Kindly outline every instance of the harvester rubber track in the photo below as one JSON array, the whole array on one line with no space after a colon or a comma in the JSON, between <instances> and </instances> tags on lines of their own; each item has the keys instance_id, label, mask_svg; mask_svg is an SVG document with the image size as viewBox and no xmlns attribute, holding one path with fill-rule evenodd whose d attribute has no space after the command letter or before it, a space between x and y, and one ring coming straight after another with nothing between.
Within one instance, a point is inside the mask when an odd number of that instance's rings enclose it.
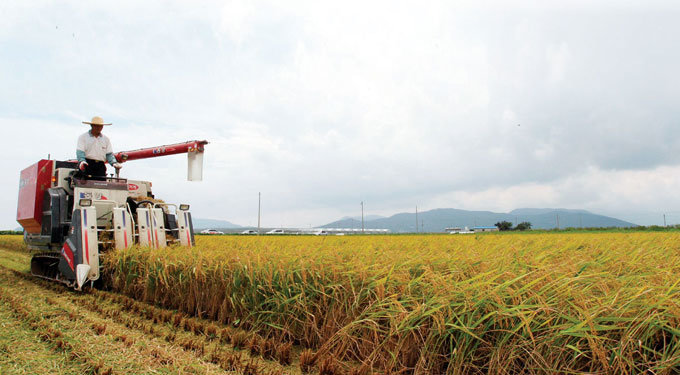
<instances>
[{"instance_id":1,"label":"harvester rubber track","mask_svg":"<svg viewBox=\"0 0 680 375\"><path fill-rule=\"evenodd\" d=\"M46 252L44 253L39 253L34 255L31 260L31 274L37 277L49 280L60 282L71 286L72 283L66 280L60 279L60 273L58 268L60 260L60 253Z\"/></svg>"}]
</instances>

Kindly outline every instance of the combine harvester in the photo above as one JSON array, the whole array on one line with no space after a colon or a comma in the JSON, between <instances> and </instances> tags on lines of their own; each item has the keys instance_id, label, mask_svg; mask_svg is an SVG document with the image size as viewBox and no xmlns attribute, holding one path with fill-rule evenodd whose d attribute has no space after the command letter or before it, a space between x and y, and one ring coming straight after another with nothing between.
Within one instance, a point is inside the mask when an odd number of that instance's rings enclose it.
<instances>
[{"instance_id":1,"label":"combine harvester","mask_svg":"<svg viewBox=\"0 0 680 375\"><path fill-rule=\"evenodd\" d=\"M64 283L78 291L89 282L93 285L100 277L99 254L112 249L129 248L135 244L157 248L178 244L191 247L195 244L192 220L188 204L174 205L155 200L151 190L152 182L122 179L116 169L116 176L95 178L79 177L78 162L74 160L60 161L43 159L23 170L20 177L17 220L24 229L24 241L30 250L39 251L31 259L31 273L36 276ZM128 161L184 153L188 154L188 181L201 181L204 147L208 141L196 141L116 153L115 158L121 163Z\"/></svg>"}]
</instances>

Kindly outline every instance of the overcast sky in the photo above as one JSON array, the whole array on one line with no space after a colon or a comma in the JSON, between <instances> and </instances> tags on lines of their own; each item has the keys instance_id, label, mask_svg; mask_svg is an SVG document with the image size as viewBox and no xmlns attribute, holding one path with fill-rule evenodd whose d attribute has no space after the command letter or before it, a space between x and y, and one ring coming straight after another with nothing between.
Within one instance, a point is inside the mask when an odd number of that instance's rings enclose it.
<instances>
[{"instance_id":1,"label":"overcast sky","mask_svg":"<svg viewBox=\"0 0 680 375\"><path fill-rule=\"evenodd\" d=\"M661 224L665 212L669 223L680 223L680 4L672 1L524 1L520 2L438 1L340 1L112 2L1 1L0 5L0 128L4 137L1 170L5 183L0 186L0 228L15 228L19 171L43 158L75 158L76 138L89 129L80 123L98 114L113 125L104 129L117 151L206 138L204 182L186 182L186 155L125 163L122 176L153 181L156 196L167 201L191 204L194 217L224 219L242 225L257 225L258 192L262 192L262 226L318 226L347 215L360 215L360 201L364 201L367 214L391 215L399 212L448 207L503 212L522 207L580 208L642 224Z\"/></svg>"}]
</instances>

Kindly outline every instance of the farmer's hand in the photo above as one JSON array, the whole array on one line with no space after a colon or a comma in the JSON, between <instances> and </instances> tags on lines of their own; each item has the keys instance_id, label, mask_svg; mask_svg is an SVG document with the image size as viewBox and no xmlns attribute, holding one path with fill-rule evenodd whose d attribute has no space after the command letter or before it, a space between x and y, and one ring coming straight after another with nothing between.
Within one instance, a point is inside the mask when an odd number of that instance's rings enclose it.
<instances>
[{"instance_id":1,"label":"farmer's hand","mask_svg":"<svg viewBox=\"0 0 680 375\"><path fill-rule=\"evenodd\" d=\"M86 168L89 164L88 163L83 161L79 163L79 167L78 167L81 171L85 171Z\"/></svg>"}]
</instances>

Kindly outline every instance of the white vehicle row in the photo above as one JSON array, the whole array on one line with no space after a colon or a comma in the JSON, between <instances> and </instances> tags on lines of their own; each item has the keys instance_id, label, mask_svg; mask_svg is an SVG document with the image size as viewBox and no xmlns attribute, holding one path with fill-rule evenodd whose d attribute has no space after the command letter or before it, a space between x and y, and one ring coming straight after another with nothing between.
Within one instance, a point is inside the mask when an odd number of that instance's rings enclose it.
<instances>
[{"instance_id":1,"label":"white vehicle row","mask_svg":"<svg viewBox=\"0 0 680 375\"><path fill-rule=\"evenodd\" d=\"M225 233L214 229L206 229L200 232L202 234L223 234Z\"/></svg>"},{"instance_id":2,"label":"white vehicle row","mask_svg":"<svg viewBox=\"0 0 680 375\"><path fill-rule=\"evenodd\" d=\"M260 234L267 235L334 235L357 234L361 233L370 234L382 234L390 232L386 229L367 229L363 231L359 229L346 228L342 229L338 228L324 229L315 228L305 229L288 229L276 228L261 232L257 230L251 229L244 230L240 232L231 232L232 234L251 235L256 235ZM224 232L213 229L206 229L199 232L202 234L225 234Z\"/></svg>"}]
</instances>

